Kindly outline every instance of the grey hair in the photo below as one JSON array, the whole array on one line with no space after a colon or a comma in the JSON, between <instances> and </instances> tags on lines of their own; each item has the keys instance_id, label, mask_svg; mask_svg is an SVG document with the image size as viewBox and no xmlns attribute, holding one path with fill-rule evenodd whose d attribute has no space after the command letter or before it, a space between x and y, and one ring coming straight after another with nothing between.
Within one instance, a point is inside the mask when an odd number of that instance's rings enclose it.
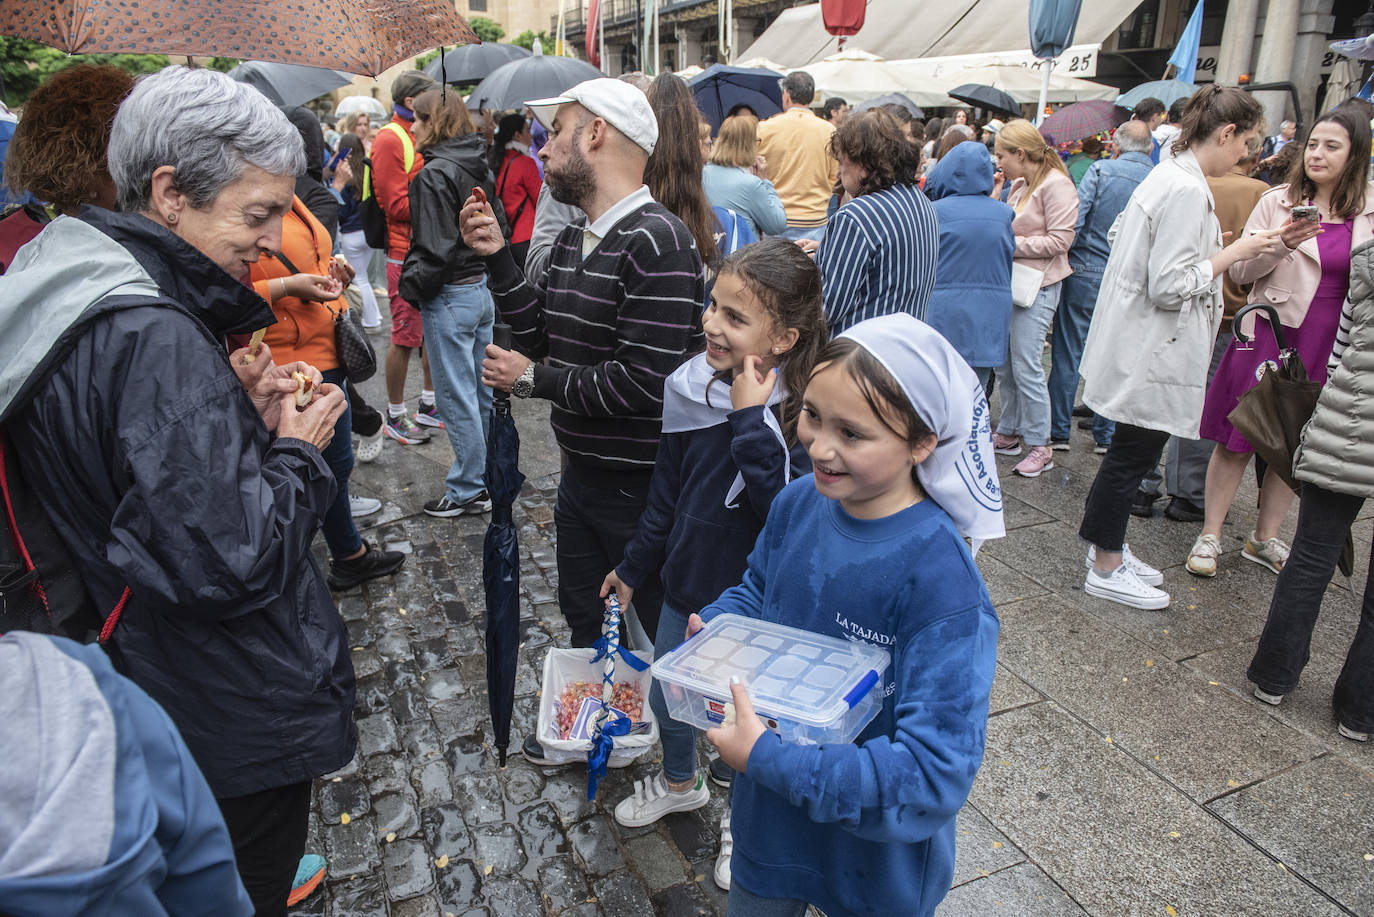
<instances>
[{"instance_id":1,"label":"grey hair","mask_svg":"<svg viewBox=\"0 0 1374 917\"><path fill-rule=\"evenodd\" d=\"M813 102L815 91L815 84L813 78L804 71L797 70L788 74L780 81L780 85L783 90L787 91L793 103L805 106L809 106Z\"/></svg>"},{"instance_id":2,"label":"grey hair","mask_svg":"<svg viewBox=\"0 0 1374 917\"><path fill-rule=\"evenodd\" d=\"M1115 132L1114 139L1118 149L1122 153L1134 152L1149 154L1153 148L1153 139L1146 122L1133 120L1123 123Z\"/></svg>"},{"instance_id":3,"label":"grey hair","mask_svg":"<svg viewBox=\"0 0 1374 917\"><path fill-rule=\"evenodd\" d=\"M1285 119L1280 122L1280 128L1289 127L1296 127L1296 121L1289 119Z\"/></svg>"},{"instance_id":4,"label":"grey hair","mask_svg":"<svg viewBox=\"0 0 1374 917\"><path fill-rule=\"evenodd\" d=\"M941 134L941 139L948 136L952 133L957 133L962 135L968 140L972 140L976 137L973 128L966 124L952 124Z\"/></svg>"},{"instance_id":5,"label":"grey hair","mask_svg":"<svg viewBox=\"0 0 1374 917\"><path fill-rule=\"evenodd\" d=\"M116 185L118 205L122 211L139 212L149 208L153 173L161 166L173 167L175 188L187 196L193 208L209 206L223 189L239 179L249 164L270 174L299 176L306 168L305 154L300 134L280 110L256 89L216 71L172 66L139 79L133 91L121 105L114 120L108 148L109 171Z\"/></svg>"}]
</instances>

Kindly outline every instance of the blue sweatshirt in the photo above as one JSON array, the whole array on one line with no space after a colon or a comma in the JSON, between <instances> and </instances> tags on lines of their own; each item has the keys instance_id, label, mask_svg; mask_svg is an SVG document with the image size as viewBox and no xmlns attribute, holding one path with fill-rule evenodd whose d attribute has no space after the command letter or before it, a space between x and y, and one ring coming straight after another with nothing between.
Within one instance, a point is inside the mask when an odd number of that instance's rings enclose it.
<instances>
[{"instance_id":1,"label":"blue sweatshirt","mask_svg":"<svg viewBox=\"0 0 1374 917\"><path fill-rule=\"evenodd\" d=\"M978 569L947 514L929 498L885 519L859 520L819 493L809 475L790 484L774 502L743 579L702 612L703 618L735 613L888 648L893 656L882 711L853 744L813 746L785 743L772 731L761 736L734 785L732 880L760 897L804 898L832 917L932 915L949 888L953 873L955 816L967 797L983 755L989 697L994 674L998 621Z\"/></svg>"},{"instance_id":2,"label":"blue sweatshirt","mask_svg":"<svg viewBox=\"0 0 1374 917\"><path fill-rule=\"evenodd\" d=\"M783 453L775 433L765 424L762 406L730 412L727 423L687 432L662 434L648 498L635 538L628 544L616 574L631 588L639 588L652 572L660 570L667 603L685 614L695 613L717 598L722 591L739 582L773 499L784 487ZM793 477L811 473L811 463L803 447L795 444L790 451ZM745 491L727 508L725 498L738 472L744 477ZM712 397L729 405L730 386L716 383L711 389Z\"/></svg>"}]
</instances>

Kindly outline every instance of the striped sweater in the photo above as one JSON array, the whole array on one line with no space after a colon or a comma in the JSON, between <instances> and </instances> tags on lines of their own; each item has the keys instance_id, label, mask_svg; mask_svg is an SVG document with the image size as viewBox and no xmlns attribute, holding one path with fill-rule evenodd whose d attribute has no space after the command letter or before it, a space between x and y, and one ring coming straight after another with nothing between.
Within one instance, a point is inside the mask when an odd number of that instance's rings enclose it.
<instances>
[{"instance_id":1,"label":"striped sweater","mask_svg":"<svg viewBox=\"0 0 1374 917\"><path fill-rule=\"evenodd\" d=\"M620 219L586 258L582 257L583 218L565 227L554 243L548 273L541 286L529 283L511 259L508 247L488 259L489 283L503 321L511 325L517 350L536 361L534 396L552 401L551 422L559 446L586 469L613 473L642 472L646 481L655 461L661 427L664 380L684 359L702 345L700 314L704 293L702 263L690 233L675 215L653 202Z\"/></svg>"},{"instance_id":2,"label":"striped sweater","mask_svg":"<svg viewBox=\"0 0 1374 917\"><path fill-rule=\"evenodd\" d=\"M939 250L939 221L931 203L915 185L895 184L889 189L859 196L835 212L815 259L823 278L823 298L826 317L832 336L865 319L904 311L923 321L935 279Z\"/></svg>"}]
</instances>

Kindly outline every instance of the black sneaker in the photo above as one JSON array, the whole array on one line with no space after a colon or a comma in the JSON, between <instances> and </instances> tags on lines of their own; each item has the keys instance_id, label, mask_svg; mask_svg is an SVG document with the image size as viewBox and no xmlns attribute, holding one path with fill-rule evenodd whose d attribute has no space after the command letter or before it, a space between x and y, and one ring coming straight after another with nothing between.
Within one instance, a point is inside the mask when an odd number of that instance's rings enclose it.
<instances>
[{"instance_id":1,"label":"black sneaker","mask_svg":"<svg viewBox=\"0 0 1374 917\"><path fill-rule=\"evenodd\" d=\"M708 767L708 771L711 781L717 785L727 788L731 787L736 773L721 757L712 758Z\"/></svg>"},{"instance_id":2,"label":"black sneaker","mask_svg":"<svg viewBox=\"0 0 1374 917\"><path fill-rule=\"evenodd\" d=\"M446 494L435 500L427 502L423 508L425 513L437 517L446 518L472 514L481 514L489 512L493 506L488 491L484 490L467 502L460 504L449 499Z\"/></svg>"},{"instance_id":3,"label":"black sneaker","mask_svg":"<svg viewBox=\"0 0 1374 917\"><path fill-rule=\"evenodd\" d=\"M1154 515L1153 505L1160 495L1137 490L1130 511L1131 515L1143 518L1150 518Z\"/></svg>"},{"instance_id":4,"label":"black sneaker","mask_svg":"<svg viewBox=\"0 0 1374 917\"><path fill-rule=\"evenodd\" d=\"M1164 510L1164 515L1171 520L1191 522L1202 522L1205 518L1204 509L1191 501L1180 497L1172 497Z\"/></svg>"},{"instance_id":5,"label":"black sneaker","mask_svg":"<svg viewBox=\"0 0 1374 917\"><path fill-rule=\"evenodd\" d=\"M404 564L405 554L398 551L381 551L364 542L365 553L353 559L343 560L335 560L331 563L327 581L330 588L338 591L350 589L366 581L395 573Z\"/></svg>"},{"instance_id":6,"label":"black sneaker","mask_svg":"<svg viewBox=\"0 0 1374 917\"><path fill-rule=\"evenodd\" d=\"M1070 440L1067 438L1052 438L1050 442L1051 449L1054 451L1070 451Z\"/></svg>"},{"instance_id":7,"label":"black sneaker","mask_svg":"<svg viewBox=\"0 0 1374 917\"><path fill-rule=\"evenodd\" d=\"M530 763L543 766L557 766L562 763L549 760L544 756L544 751L535 734L528 734L523 741L521 748L521 754Z\"/></svg>"},{"instance_id":8,"label":"black sneaker","mask_svg":"<svg viewBox=\"0 0 1374 917\"><path fill-rule=\"evenodd\" d=\"M1073 417L1086 418L1091 418L1095 415L1092 409L1081 402L1073 406L1071 413Z\"/></svg>"},{"instance_id":9,"label":"black sneaker","mask_svg":"<svg viewBox=\"0 0 1374 917\"><path fill-rule=\"evenodd\" d=\"M1077 426L1079 430L1091 431L1095 423L1095 417L1090 416L1077 421Z\"/></svg>"}]
</instances>

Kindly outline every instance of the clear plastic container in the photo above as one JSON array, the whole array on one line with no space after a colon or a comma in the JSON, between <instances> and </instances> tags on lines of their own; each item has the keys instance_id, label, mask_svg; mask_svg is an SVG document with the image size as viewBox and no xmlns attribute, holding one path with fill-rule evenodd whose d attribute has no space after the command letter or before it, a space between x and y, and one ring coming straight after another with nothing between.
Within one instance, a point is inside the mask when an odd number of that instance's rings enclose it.
<instances>
[{"instance_id":1,"label":"clear plastic container","mask_svg":"<svg viewBox=\"0 0 1374 917\"><path fill-rule=\"evenodd\" d=\"M890 654L881 648L821 635L775 623L729 614L717 616L692 638L652 664L652 673L661 683L670 716L706 730L734 716L729 681L737 675L748 689L756 711L766 725L786 740L810 744L852 742L881 710L883 675L890 664Z\"/></svg>"}]
</instances>

